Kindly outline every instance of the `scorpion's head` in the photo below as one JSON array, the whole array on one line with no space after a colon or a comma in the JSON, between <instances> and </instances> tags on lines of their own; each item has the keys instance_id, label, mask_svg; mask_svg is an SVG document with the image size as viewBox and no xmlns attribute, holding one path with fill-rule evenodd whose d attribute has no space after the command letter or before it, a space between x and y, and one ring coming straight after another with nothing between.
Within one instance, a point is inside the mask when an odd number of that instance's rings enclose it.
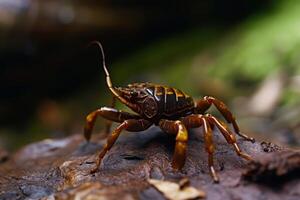
<instances>
[{"instance_id":1,"label":"scorpion's head","mask_svg":"<svg viewBox=\"0 0 300 200\"><path fill-rule=\"evenodd\" d=\"M134 111L138 113L141 113L141 109L140 104L138 100L143 98L143 92L137 88L131 87L130 85L127 87L126 88L116 87L113 86L111 80L109 73L106 67L105 61L105 57L103 48L100 42L96 41L94 41L90 43L98 45L101 51L103 60L103 67L106 77L106 82L109 89L112 92L113 96L119 100L124 104Z\"/></svg>"},{"instance_id":2,"label":"scorpion's head","mask_svg":"<svg viewBox=\"0 0 300 200\"><path fill-rule=\"evenodd\" d=\"M141 115L146 117L150 119L156 116L158 112L158 106L154 96L149 88L149 87L148 83L133 83L124 88L116 88L122 98L134 105L134 107L129 106L132 110L140 114Z\"/></svg>"},{"instance_id":3,"label":"scorpion's head","mask_svg":"<svg viewBox=\"0 0 300 200\"><path fill-rule=\"evenodd\" d=\"M148 94L143 86L144 83L141 84L137 83L133 83L135 84L130 84L126 87L119 87L115 88L115 89L121 98L122 98L127 102L123 104L125 104L129 107L134 111L140 114L143 114L142 110L144 110L144 107L145 101L148 96L149 99L149 94Z\"/></svg>"}]
</instances>

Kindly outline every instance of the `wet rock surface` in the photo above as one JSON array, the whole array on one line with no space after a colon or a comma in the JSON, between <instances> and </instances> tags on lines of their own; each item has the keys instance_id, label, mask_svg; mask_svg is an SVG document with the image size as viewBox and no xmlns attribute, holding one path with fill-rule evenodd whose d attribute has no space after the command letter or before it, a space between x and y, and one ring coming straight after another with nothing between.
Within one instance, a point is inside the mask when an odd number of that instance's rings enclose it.
<instances>
[{"instance_id":1,"label":"wet rock surface","mask_svg":"<svg viewBox=\"0 0 300 200\"><path fill-rule=\"evenodd\" d=\"M220 184L214 184L208 170L207 161L207 154L204 149L203 136L201 130L193 130L190 134L186 163L182 171L174 171L171 166L174 144L174 138L162 133L158 128L152 128L146 131L137 133L124 133L111 150L106 155L98 172L90 175L90 170L94 167L98 152L106 141L94 137L91 143L86 143L82 135L77 134L67 138L53 140L49 139L26 146L0 163L0 199L105 199L166 199L163 194L157 191L147 180L156 179L178 182L184 178L188 178L191 186L205 192L206 198L215 200L238 199L300 199L300 179L299 175L300 163L300 156L298 151L284 148L268 143L253 143L240 139L238 142L242 150L251 155L255 161L250 163L237 156L232 147L216 131L214 135L214 141L216 145L215 160L215 167L220 177ZM273 150L266 150L267 146L271 146ZM272 183L276 180L276 187ZM279 179L275 177L285 177Z\"/></svg>"}]
</instances>

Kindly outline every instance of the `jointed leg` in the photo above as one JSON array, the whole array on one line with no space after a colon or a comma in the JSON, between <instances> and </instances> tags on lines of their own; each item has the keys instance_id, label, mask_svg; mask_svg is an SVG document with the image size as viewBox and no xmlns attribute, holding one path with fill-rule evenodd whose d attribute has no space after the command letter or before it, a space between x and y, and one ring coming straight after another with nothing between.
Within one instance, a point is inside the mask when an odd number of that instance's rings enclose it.
<instances>
[{"instance_id":1,"label":"jointed leg","mask_svg":"<svg viewBox=\"0 0 300 200\"><path fill-rule=\"evenodd\" d=\"M126 120L119 125L112 133L107 139L107 142L103 148L99 155L96 163L96 167L92 170L91 169L91 173L95 173L100 165L102 160L105 155L112 147L118 138L122 130L135 131L141 131L145 130L151 126L152 124L152 123L146 120L142 119L128 119L130 120Z\"/></svg>"},{"instance_id":2,"label":"jointed leg","mask_svg":"<svg viewBox=\"0 0 300 200\"><path fill-rule=\"evenodd\" d=\"M216 172L214 168L214 163L213 159L214 147L212 136L212 125L214 124L210 124L207 118L209 116L205 116L200 114L193 114L195 115L190 115L185 117L181 119L185 126L189 128L196 128L202 126L203 128L204 136L205 150L207 151L208 155L208 164L211 176L213 177L214 182L219 182L219 179Z\"/></svg>"},{"instance_id":3,"label":"jointed leg","mask_svg":"<svg viewBox=\"0 0 300 200\"><path fill-rule=\"evenodd\" d=\"M237 134L245 139L250 141L254 143L255 139L248 136L240 132L240 130L233 115L227 107L223 102L213 97L207 96L197 102L196 111L199 113L203 113L213 104L214 104L224 117L228 123L232 123L234 129L236 134Z\"/></svg>"},{"instance_id":4,"label":"jointed leg","mask_svg":"<svg viewBox=\"0 0 300 200\"><path fill-rule=\"evenodd\" d=\"M175 169L181 169L184 165L186 157L186 153L188 137L188 132L183 123L179 121L176 121L175 123L178 127L178 132L176 137L176 141L175 150L173 158L172 165Z\"/></svg>"},{"instance_id":5,"label":"jointed leg","mask_svg":"<svg viewBox=\"0 0 300 200\"><path fill-rule=\"evenodd\" d=\"M237 145L235 136L234 136L226 125L226 124L218 120L214 117L210 115L193 114L195 115L190 115L185 117L180 120L182 121L161 120L159 124L162 130L168 133L173 134L177 134L176 141L175 153L173 159L172 166L176 169L180 169L183 167L185 159L186 144L187 138L187 133L186 136L186 140L184 136L185 134L179 134L179 126L181 122L183 127L192 128L203 126L205 148L208 154L208 162L210 173L213 178L214 182L219 182L219 178L214 168L214 163L213 159L214 147L212 136L212 126L217 126L229 144L232 144L237 154L242 157L248 160L253 160L250 156L240 150L239 146ZM177 141L177 137L183 139L182 142ZM185 152L183 153L177 153L179 152ZM181 131L183 133L186 131Z\"/></svg>"},{"instance_id":6,"label":"jointed leg","mask_svg":"<svg viewBox=\"0 0 300 200\"><path fill-rule=\"evenodd\" d=\"M186 157L186 153L188 137L188 132L184 124L180 121L174 121L166 120L162 119L159 124L162 130L163 130L168 133L172 134L176 134L176 142L175 149L173 157L172 166L175 169L181 169L184 165Z\"/></svg>"},{"instance_id":7,"label":"jointed leg","mask_svg":"<svg viewBox=\"0 0 300 200\"><path fill-rule=\"evenodd\" d=\"M201 117L201 118L203 125L204 136L205 148L208 153L208 163L210 172L212 177L213 177L214 181L215 182L219 182L219 179L214 168L213 154L214 152L214 146L212 138L212 130L209 123L208 123L206 118L205 117Z\"/></svg>"},{"instance_id":8,"label":"jointed leg","mask_svg":"<svg viewBox=\"0 0 300 200\"><path fill-rule=\"evenodd\" d=\"M93 127L94 127L97 116L101 116L108 120L114 121L117 122L123 122L124 120L131 119L136 119L141 118L137 115L132 114L125 112L119 111L115 109L106 107L102 107L102 108L96 110L90 113L86 118L86 123L84 129L84 135L87 141L91 140L90 139Z\"/></svg>"},{"instance_id":9,"label":"jointed leg","mask_svg":"<svg viewBox=\"0 0 300 200\"><path fill-rule=\"evenodd\" d=\"M237 145L235 136L234 136L226 125L226 124L218 120L214 117L210 115L207 115L208 119L212 123L216 125L225 138L228 143L233 145L234 148L237 154L245 159L250 160L252 160L252 158L247 154L241 151L238 145Z\"/></svg>"}]
</instances>

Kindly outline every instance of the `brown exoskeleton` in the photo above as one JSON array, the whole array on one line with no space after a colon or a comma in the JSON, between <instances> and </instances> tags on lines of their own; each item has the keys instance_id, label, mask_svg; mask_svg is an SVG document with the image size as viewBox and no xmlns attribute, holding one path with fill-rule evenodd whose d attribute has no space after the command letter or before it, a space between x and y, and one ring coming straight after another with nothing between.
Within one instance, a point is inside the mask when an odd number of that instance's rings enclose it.
<instances>
[{"instance_id":1,"label":"brown exoskeleton","mask_svg":"<svg viewBox=\"0 0 300 200\"><path fill-rule=\"evenodd\" d=\"M254 142L253 138L241 133L234 117L225 104L221 101L213 97L207 96L195 102L190 96L178 89L166 86L150 83L136 83L130 84L126 87L117 87L113 86L111 81L110 76L105 64L105 58L102 46L98 41L93 41L100 47L103 59L103 68L105 72L107 85L113 96L113 98L119 100L137 114L133 114L117 110L113 108L103 107L92 112L86 117L86 124L84 130L84 134L87 141L90 140L92 130L94 126L97 116L101 116L108 120L121 123L112 133L108 138L106 144L100 153L95 167L92 171L92 173L97 171L105 154L109 151L119 136L122 130L136 132L146 130L153 124L158 126L165 132L169 134L173 134L176 138L175 150L171 166L175 169L180 169L184 166L186 154L188 135L188 129L202 126L204 135L205 148L208 154L208 164L211 175L214 181L218 183L219 179L213 165L213 161L214 145L212 139L212 128L217 127L225 138L228 143L232 144L237 154L247 160L251 160L250 156L240 150L235 137L226 124L210 114L205 114L206 110L213 104L225 118L227 122L232 124L236 134L247 140Z\"/></svg>"}]
</instances>

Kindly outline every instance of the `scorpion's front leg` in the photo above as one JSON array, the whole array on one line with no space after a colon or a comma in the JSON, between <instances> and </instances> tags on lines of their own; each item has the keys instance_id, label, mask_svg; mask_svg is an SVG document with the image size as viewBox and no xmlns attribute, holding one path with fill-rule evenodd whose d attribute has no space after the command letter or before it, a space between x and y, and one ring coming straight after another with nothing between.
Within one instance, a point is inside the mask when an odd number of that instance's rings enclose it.
<instances>
[{"instance_id":1,"label":"scorpion's front leg","mask_svg":"<svg viewBox=\"0 0 300 200\"><path fill-rule=\"evenodd\" d=\"M207 96L206 95L203 99L199 100L196 104L196 112L202 114L203 114L213 103L215 106L220 112L224 117L228 123L232 123L235 133L247 140L253 142L255 142L255 139L244 134L240 132L240 130L233 115L227 107L223 102L213 97Z\"/></svg>"},{"instance_id":2,"label":"scorpion's front leg","mask_svg":"<svg viewBox=\"0 0 300 200\"><path fill-rule=\"evenodd\" d=\"M122 130L132 131L133 132L142 131L148 129L152 124L153 123L143 119L128 119L130 120L126 120L119 125L112 133L107 139L107 142L103 148L99 155L96 163L96 167L92 170L91 169L91 173L95 173L98 169L100 165L102 160L105 155L112 147L118 138Z\"/></svg>"},{"instance_id":3,"label":"scorpion's front leg","mask_svg":"<svg viewBox=\"0 0 300 200\"><path fill-rule=\"evenodd\" d=\"M130 119L139 119L140 117L140 116L132 114L125 112L120 111L113 108L106 107L102 107L102 108L96 110L90 113L86 118L86 123L84 129L84 135L87 141L89 141L91 137L92 130L95 124L96 118L99 116L101 116L106 119L112 121L121 123L122 122L125 120Z\"/></svg>"},{"instance_id":4,"label":"scorpion's front leg","mask_svg":"<svg viewBox=\"0 0 300 200\"><path fill-rule=\"evenodd\" d=\"M159 123L160 128L164 131L171 134L176 134L176 141L175 150L172 163L172 167L175 169L181 169L184 165L186 157L186 153L188 137L188 132L183 122L179 121L180 120L176 121L166 120L162 119Z\"/></svg>"}]
</instances>

